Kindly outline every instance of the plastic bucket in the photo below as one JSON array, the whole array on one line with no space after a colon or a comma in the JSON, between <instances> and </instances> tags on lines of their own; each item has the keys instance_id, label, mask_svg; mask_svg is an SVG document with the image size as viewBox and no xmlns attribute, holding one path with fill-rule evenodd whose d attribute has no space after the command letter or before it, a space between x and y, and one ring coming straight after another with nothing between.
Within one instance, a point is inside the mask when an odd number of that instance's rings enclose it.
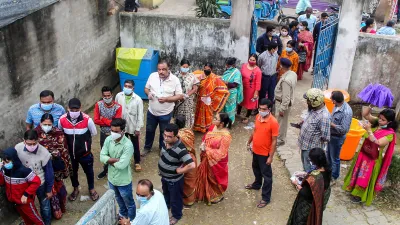
<instances>
[{"instance_id":1,"label":"plastic bucket","mask_svg":"<svg viewBox=\"0 0 400 225\"><path fill-rule=\"evenodd\" d=\"M358 120L353 118L351 124L350 129L346 136L346 138L342 147L340 155L340 159L343 160L350 160L353 158L358 147L361 139L365 133L367 131L361 127L358 122Z\"/></svg>"},{"instance_id":2,"label":"plastic bucket","mask_svg":"<svg viewBox=\"0 0 400 225\"><path fill-rule=\"evenodd\" d=\"M328 89L324 91L324 101L327 108L330 113L332 113L333 109L334 109L334 105L330 98L331 98L332 92L335 91L341 91L344 95L345 102L349 102L350 100L350 96L348 92L344 90L334 89Z\"/></svg>"}]
</instances>

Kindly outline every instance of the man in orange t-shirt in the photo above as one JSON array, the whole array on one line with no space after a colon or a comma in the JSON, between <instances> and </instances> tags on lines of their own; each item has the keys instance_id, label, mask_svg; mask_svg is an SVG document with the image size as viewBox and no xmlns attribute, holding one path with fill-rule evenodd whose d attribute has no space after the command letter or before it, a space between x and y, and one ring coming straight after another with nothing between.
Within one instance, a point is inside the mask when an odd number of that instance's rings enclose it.
<instances>
[{"instance_id":1,"label":"man in orange t-shirt","mask_svg":"<svg viewBox=\"0 0 400 225\"><path fill-rule=\"evenodd\" d=\"M252 167L255 178L255 181L244 188L258 190L262 187L262 200L257 205L258 208L262 208L270 203L272 188L272 170L271 165L275 151L277 142L277 138L279 134L279 124L275 117L271 115L271 111L273 104L271 100L265 98L260 101L259 108L259 115L257 115L255 122L255 130L249 138L247 145L249 148L251 143L253 143L253 156Z\"/></svg>"}]
</instances>

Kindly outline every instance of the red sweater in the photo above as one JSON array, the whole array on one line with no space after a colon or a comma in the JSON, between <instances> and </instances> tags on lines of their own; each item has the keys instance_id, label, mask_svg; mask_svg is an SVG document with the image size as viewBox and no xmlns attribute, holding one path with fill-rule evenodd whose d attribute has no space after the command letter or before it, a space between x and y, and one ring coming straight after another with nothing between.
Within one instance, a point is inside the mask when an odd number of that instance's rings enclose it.
<instances>
[{"instance_id":1,"label":"red sweater","mask_svg":"<svg viewBox=\"0 0 400 225\"><path fill-rule=\"evenodd\" d=\"M95 124L100 126L103 127L109 127L111 126L111 122L113 118L122 118L122 108L119 104L114 101L113 100L113 104L109 106L105 104L103 100L101 100L95 104L94 113L94 117L93 119ZM106 108L109 109L109 112L103 112L102 114L102 111L99 106L100 104ZM105 115L108 114L110 115Z\"/></svg>"},{"instance_id":2,"label":"red sweater","mask_svg":"<svg viewBox=\"0 0 400 225\"><path fill-rule=\"evenodd\" d=\"M0 172L0 186L4 186L5 184L6 194L9 201L18 204L22 204L21 199L24 194L27 198L27 203L35 202L34 201L36 195L36 191L39 187L41 185L41 181L39 177L32 171L24 178L19 178L9 177L4 174L2 170Z\"/></svg>"}]
</instances>

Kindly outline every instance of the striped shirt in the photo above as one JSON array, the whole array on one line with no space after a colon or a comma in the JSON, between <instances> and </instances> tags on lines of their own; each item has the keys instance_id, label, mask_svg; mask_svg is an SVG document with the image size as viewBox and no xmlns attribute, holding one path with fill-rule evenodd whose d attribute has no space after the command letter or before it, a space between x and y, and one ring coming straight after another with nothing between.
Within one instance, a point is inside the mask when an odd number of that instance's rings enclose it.
<instances>
[{"instance_id":1,"label":"striped shirt","mask_svg":"<svg viewBox=\"0 0 400 225\"><path fill-rule=\"evenodd\" d=\"M348 103L344 102L342 106L339 108L335 106L335 107L332 114L332 123L336 125L335 127L331 126L331 135L336 136L342 136L346 135L350 128L351 123L352 121L352 117L353 113L351 108Z\"/></svg>"},{"instance_id":2,"label":"striped shirt","mask_svg":"<svg viewBox=\"0 0 400 225\"><path fill-rule=\"evenodd\" d=\"M176 169L183 165L191 164L193 161L184 144L183 144L180 139L169 149L165 150L163 146L161 152L161 156L158 163L159 173L166 181L175 182L183 178L184 174L177 174Z\"/></svg>"},{"instance_id":3,"label":"striped shirt","mask_svg":"<svg viewBox=\"0 0 400 225\"><path fill-rule=\"evenodd\" d=\"M265 51L261 54L260 55L258 59L258 66L261 68L263 75L273 76L272 75L276 74L277 70L277 65L279 56L275 51L272 55L268 50L266 51Z\"/></svg>"},{"instance_id":4,"label":"striped shirt","mask_svg":"<svg viewBox=\"0 0 400 225\"><path fill-rule=\"evenodd\" d=\"M310 150L313 148L320 148L324 149L326 141L327 143L330 139L330 123L331 121L330 114L326 107L321 108L323 109L317 110L311 110L308 115L301 127L300 134L298 140L298 144L301 150Z\"/></svg>"}]
</instances>

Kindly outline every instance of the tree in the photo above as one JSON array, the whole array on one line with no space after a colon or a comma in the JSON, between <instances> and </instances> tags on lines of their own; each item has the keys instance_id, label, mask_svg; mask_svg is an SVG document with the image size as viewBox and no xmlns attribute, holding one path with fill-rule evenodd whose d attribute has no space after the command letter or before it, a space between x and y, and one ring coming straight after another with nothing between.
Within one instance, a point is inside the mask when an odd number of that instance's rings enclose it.
<instances>
[{"instance_id":1,"label":"tree","mask_svg":"<svg viewBox=\"0 0 400 225\"><path fill-rule=\"evenodd\" d=\"M196 0L196 3L198 7L196 9L196 13L197 17L202 17L217 18L221 9L220 8L220 7L216 0Z\"/></svg>"}]
</instances>

